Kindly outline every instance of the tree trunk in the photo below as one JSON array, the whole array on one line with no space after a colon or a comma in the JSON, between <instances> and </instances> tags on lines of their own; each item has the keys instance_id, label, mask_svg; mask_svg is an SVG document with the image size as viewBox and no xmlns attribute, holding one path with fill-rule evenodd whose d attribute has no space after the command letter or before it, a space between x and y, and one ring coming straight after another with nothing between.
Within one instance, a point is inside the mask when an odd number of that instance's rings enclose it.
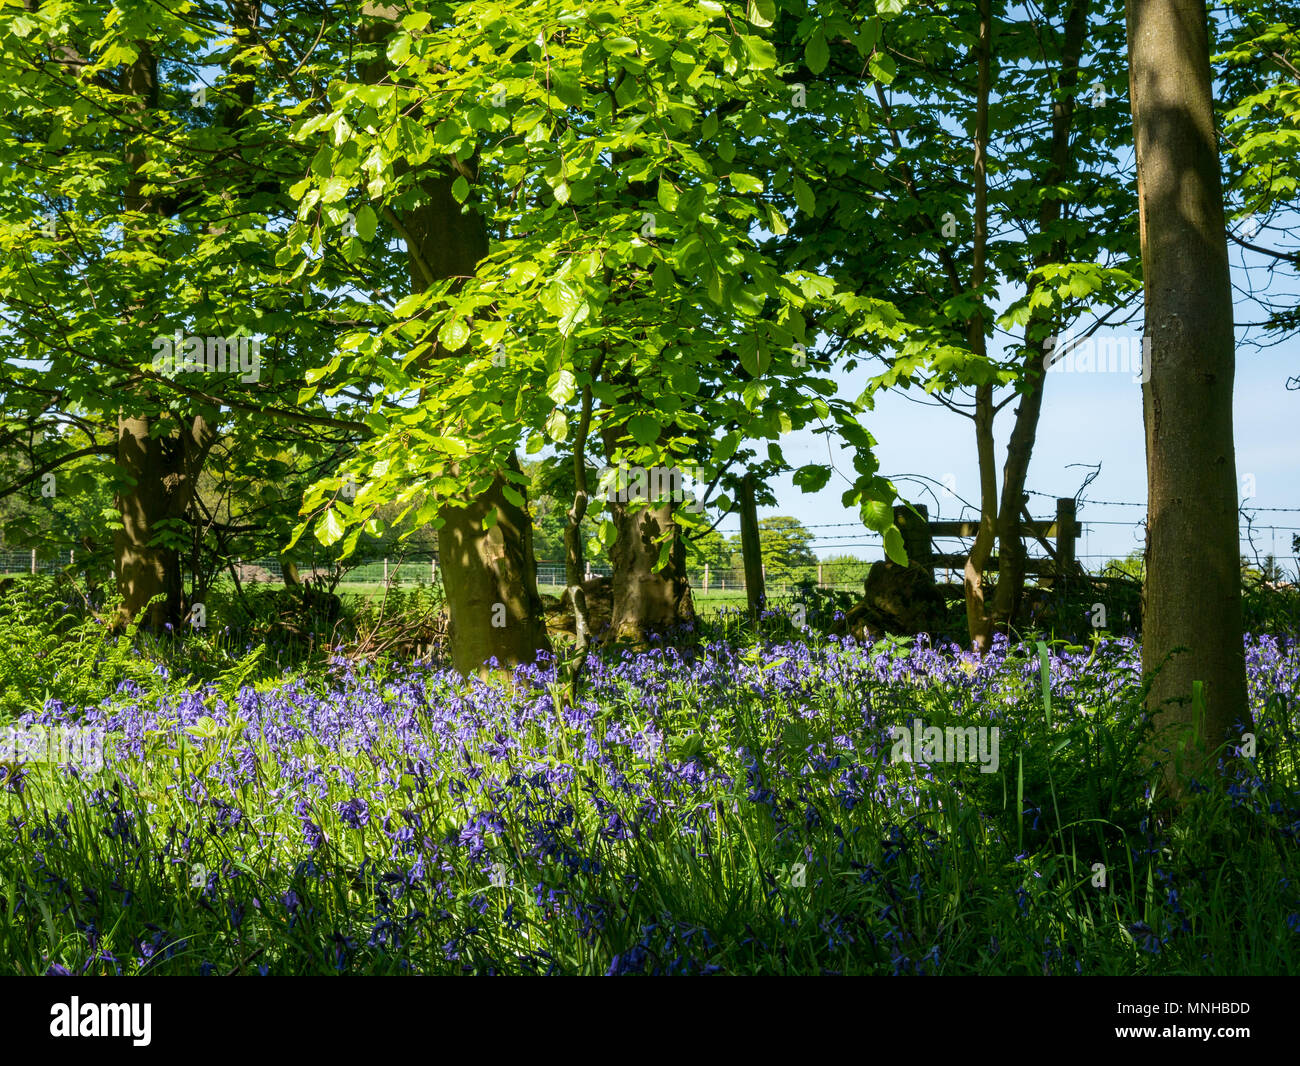
<instances>
[{"instance_id":1,"label":"tree trunk","mask_svg":"<svg viewBox=\"0 0 1300 1066\"><path fill-rule=\"evenodd\" d=\"M499 474L485 492L473 498L467 507L446 508L442 513L445 523L438 532L439 558L450 617L449 633L454 668L465 675L482 672L492 658L502 670L534 661L539 649L550 649L537 584L531 518L526 508L517 507L506 498L502 490L506 482ZM499 518L489 529L484 527L485 517L494 508Z\"/></svg>"},{"instance_id":2,"label":"tree trunk","mask_svg":"<svg viewBox=\"0 0 1300 1066\"><path fill-rule=\"evenodd\" d=\"M1026 499L1024 488L1042 406L1043 374L1040 366L1026 365L1025 370L1030 386L1021 396L1004 464L1002 490L998 513L997 534L999 554L997 583L992 611L992 625L999 631L1009 633L1019 609L1026 577L1027 553L1022 532L1022 513Z\"/></svg>"},{"instance_id":3,"label":"tree trunk","mask_svg":"<svg viewBox=\"0 0 1300 1066\"><path fill-rule=\"evenodd\" d=\"M575 645L578 661L574 669L574 678L576 682L590 638L590 618L585 596L585 555L582 537L582 523L588 509L589 491L586 461L586 446L591 424L593 396L590 385L583 385L581 413L576 432L573 451L573 462L575 489L573 501L566 515L564 538L566 585L564 596L568 599L574 615ZM591 380L596 380L605 359L603 350L593 361L590 371Z\"/></svg>"},{"instance_id":4,"label":"tree trunk","mask_svg":"<svg viewBox=\"0 0 1300 1066\"><path fill-rule=\"evenodd\" d=\"M994 627L1008 633L1020 607L1026 576L1026 550L1021 524L1026 497L1024 491L1042 408L1045 374L1042 361L1045 354L1041 343L1027 343L1043 322L1038 316L1031 318L1025 334L1029 353L1022 369L1022 378L1028 385L1021 395L1007 449L998 515L999 572L992 614ZM1068 11L1064 33L1059 81L1060 97L1053 103L1051 144L1047 168L1041 181L1046 188L1058 187L1066 175L1070 157L1070 135L1076 103L1078 67L1086 37L1090 0L1075 0ZM1044 199L1039 216L1040 233L1061 220L1064 203L1058 196ZM1048 253L1038 256L1035 267L1067 260L1067 242L1057 239ZM1031 295L1037 283L1031 283Z\"/></svg>"},{"instance_id":5,"label":"tree trunk","mask_svg":"<svg viewBox=\"0 0 1300 1066\"><path fill-rule=\"evenodd\" d=\"M508 481L500 470L484 494L465 497L466 506L446 506L440 511L439 558L450 617L449 633L453 664L463 674L478 671L492 658L503 671L535 660L538 652L551 649L537 586L531 517L526 509L511 504L503 494ZM404 223L410 243L408 257L413 291L425 288L432 282L423 275L427 269L434 279L471 276L487 249L487 233L481 216L472 210L462 213L450 190L455 176L447 172L421 182L430 200L405 214ZM484 517L495 508L499 520L488 529L483 526ZM510 466L518 471L518 461L511 455Z\"/></svg>"},{"instance_id":6,"label":"tree trunk","mask_svg":"<svg viewBox=\"0 0 1300 1066\"><path fill-rule=\"evenodd\" d=\"M739 487L737 500L740 518L741 545L748 610L751 621L757 622L761 617L766 601L765 582L753 474L745 474Z\"/></svg>"},{"instance_id":7,"label":"tree trunk","mask_svg":"<svg viewBox=\"0 0 1300 1066\"><path fill-rule=\"evenodd\" d=\"M1216 748L1236 736L1235 724L1250 729L1243 646L1236 475L1232 415L1235 346L1232 300L1216 134L1213 121L1207 18L1204 0L1129 0L1127 7L1131 102L1135 132L1147 340L1150 344L1151 372L1142 389L1149 496L1142 654L1144 672L1158 671L1148 701L1156 724L1156 751L1175 750L1190 733L1196 737L1185 771L1209 772ZM1165 778L1174 796L1184 794L1173 758L1165 757ZM1193 682L1204 682L1204 715L1192 703Z\"/></svg>"},{"instance_id":8,"label":"tree trunk","mask_svg":"<svg viewBox=\"0 0 1300 1066\"><path fill-rule=\"evenodd\" d=\"M154 631L181 624L182 592L178 532L167 525L184 519L196 489L199 471L215 437L206 417L195 417L182 433L151 436L151 419L145 411L155 403L139 384L133 386L139 398L135 409L119 412L117 464L125 481L115 501L123 526L114 536L115 575L122 602L119 623L135 621L156 596L164 597L150 607L140 623ZM123 89L129 111L142 112L158 106L156 57L142 41L136 58L125 73ZM125 158L131 177L124 191L124 208L131 213L162 213L161 200L144 194L145 179L139 172L148 160L144 149L136 144L127 149ZM144 336L152 304L146 295L125 308L126 328Z\"/></svg>"},{"instance_id":9,"label":"tree trunk","mask_svg":"<svg viewBox=\"0 0 1300 1066\"><path fill-rule=\"evenodd\" d=\"M976 387L975 425L980 482L980 525L964 569L964 587L969 637L973 650L982 655L990 646L992 629L982 578L996 537L997 492L993 429L995 413L991 384ZM985 280L987 245L987 156L992 50L992 17L991 0L979 0L978 71L974 164L974 195L972 269L970 290L983 300L981 290ZM982 357L987 355L984 314L978 309L968 322L968 340L972 353Z\"/></svg>"},{"instance_id":10,"label":"tree trunk","mask_svg":"<svg viewBox=\"0 0 1300 1066\"><path fill-rule=\"evenodd\" d=\"M684 627L692 627L695 622L692 594L686 572L685 547L673 517L673 503L649 507L633 512L628 505L616 502L609 505L618 536L609 551L613 574L613 606L610 635L612 639L645 646L652 637L675 635ZM660 553L660 541L665 534L672 538L672 547L667 565L661 570L655 569Z\"/></svg>"},{"instance_id":11,"label":"tree trunk","mask_svg":"<svg viewBox=\"0 0 1300 1066\"><path fill-rule=\"evenodd\" d=\"M983 577L996 537L997 492L993 429L994 412L991 385L977 386L976 396L975 424L980 482L981 515L979 527L964 568L964 589L968 629L972 649L982 656L988 650L992 635L992 624L986 601Z\"/></svg>"},{"instance_id":12,"label":"tree trunk","mask_svg":"<svg viewBox=\"0 0 1300 1066\"><path fill-rule=\"evenodd\" d=\"M196 489L198 474L215 437L205 417L196 417L182 435L151 438L148 418L123 415L119 417L118 464L131 483L116 499L124 528L115 534L115 552L118 589L123 599L123 622L136 619L156 595L165 597L150 607L141 624L155 630L180 625L182 594L179 550L175 530L168 534L168 524L184 519Z\"/></svg>"},{"instance_id":13,"label":"tree trunk","mask_svg":"<svg viewBox=\"0 0 1300 1066\"><path fill-rule=\"evenodd\" d=\"M585 596L585 554L582 542L581 519L575 520L571 509L564 532L566 586L561 603L567 600L574 614L575 651L579 656L587 650L590 640L590 615Z\"/></svg>"},{"instance_id":14,"label":"tree trunk","mask_svg":"<svg viewBox=\"0 0 1300 1066\"><path fill-rule=\"evenodd\" d=\"M628 503L615 500L609 503L610 516L616 530L616 540L608 551L613 573L613 602L609 639L644 646L654 638L672 634L680 636L682 630L695 624L693 601L686 569L685 545L674 518L675 505L672 501L656 502L634 511ZM616 443L623 434L622 428L607 426L602 432L608 456L616 456ZM669 557L663 569L656 569L665 536L672 542Z\"/></svg>"},{"instance_id":15,"label":"tree trunk","mask_svg":"<svg viewBox=\"0 0 1300 1066\"><path fill-rule=\"evenodd\" d=\"M163 485L166 469L163 439L149 437L149 419L119 416L118 465L131 482L118 496L117 505L123 528L114 534L115 564L118 591L122 598L123 622L135 621L148 608L148 613L140 622L147 628L160 631L167 626L179 627L181 613L181 585L178 550L173 546L164 546L155 542L159 524L167 516L168 506ZM149 607L150 601L160 595L164 598Z\"/></svg>"}]
</instances>

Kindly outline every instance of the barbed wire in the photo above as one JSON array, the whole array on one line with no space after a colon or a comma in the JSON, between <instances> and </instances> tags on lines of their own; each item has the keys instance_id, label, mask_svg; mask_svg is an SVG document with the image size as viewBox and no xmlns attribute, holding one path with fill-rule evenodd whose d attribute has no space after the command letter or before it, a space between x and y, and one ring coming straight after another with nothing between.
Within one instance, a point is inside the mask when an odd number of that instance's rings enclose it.
<instances>
[{"instance_id":1,"label":"barbed wire","mask_svg":"<svg viewBox=\"0 0 1300 1066\"><path fill-rule=\"evenodd\" d=\"M1148 507L1146 503L1123 501L1114 501L1083 499L1079 501L1080 506L1103 506ZM1300 513L1300 507L1244 507L1240 509L1253 513L1262 512L1277 512ZM1053 499L1062 498L1049 493L1033 490L1025 490L1027 494Z\"/></svg>"}]
</instances>

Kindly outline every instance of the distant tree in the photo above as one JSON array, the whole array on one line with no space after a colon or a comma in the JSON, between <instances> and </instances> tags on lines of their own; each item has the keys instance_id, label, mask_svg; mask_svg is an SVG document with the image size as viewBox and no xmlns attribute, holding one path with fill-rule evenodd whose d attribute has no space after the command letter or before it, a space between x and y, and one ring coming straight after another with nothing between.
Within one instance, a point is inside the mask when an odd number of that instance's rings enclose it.
<instances>
[{"instance_id":1,"label":"distant tree","mask_svg":"<svg viewBox=\"0 0 1300 1066\"><path fill-rule=\"evenodd\" d=\"M1120 574L1132 577L1139 581L1143 580L1145 576L1145 560L1142 552L1135 550L1122 559L1110 559L1103 568L1103 574Z\"/></svg>"},{"instance_id":2,"label":"distant tree","mask_svg":"<svg viewBox=\"0 0 1300 1066\"><path fill-rule=\"evenodd\" d=\"M815 537L794 517L774 516L759 520L759 533L763 557L769 581L781 581L806 576L800 572L816 565L817 559L810 546Z\"/></svg>"},{"instance_id":3,"label":"distant tree","mask_svg":"<svg viewBox=\"0 0 1300 1066\"><path fill-rule=\"evenodd\" d=\"M524 462L521 467L529 482L529 498L532 512L534 553L538 564L563 565L565 558L565 532L567 513L574 495L574 473L567 456L561 456L553 460ZM607 568L610 563L604 545L595 537L585 543L586 562L594 567ZM594 491L599 479L599 471L594 467L588 467L588 482ZM593 498L592 510L599 513L600 501Z\"/></svg>"},{"instance_id":4,"label":"distant tree","mask_svg":"<svg viewBox=\"0 0 1300 1066\"><path fill-rule=\"evenodd\" d=\"M1241 559L1241 571L1243 580L1250 584L1276 583L1285 580L1286 574L1279 565L1274 555L1268 554L1261 560L1257 562L1244 555Z\"/></svg>"},{"instance_id":5,"label":"distant tree","mask_svg":"<svg viewBox=\"0 0 1300 1066\"><path fill-rule=\"evenodd\" d=\"M847 554L837 554L821 558L819 562L825 583L838 586L856 586L860 587L870 569L872 562Z\"/></svg>"},{"instance_id":6,"label":"distant tree","mask_svg":"<svg viewBox=\"0 0 1300 1066\"><path fill-rule=\"evenodd\" d=\"M707 564L714 573L739 567L738 553L740 549L738 539L724 535L715 528L687 540L688 565L692 571L699 571Z\"/></svg>"},{"instance_id":7,"label":"distant tree","mask_svg":"<svg viewBox=\"0 0 1300 1066\"><path fill-rule=\"evenodd\" d=\"M1241 291L1264 315L1250 313L1250 319L1263 327L1269 346L1300 331L1300 309L1294 295L1300 259L1296 249L1300 238L1296 209L1300 204L1300 149L1294 130L1300 119L1300 97L1295 87L1300 77L1300 21L1296 20L1293 0L1226 0L1216 12L1215 41L1223 53L1216 57L1215 105L1222 128L1223 160L1232 249L1253 276Z\"/></svg>"}]
</instances>

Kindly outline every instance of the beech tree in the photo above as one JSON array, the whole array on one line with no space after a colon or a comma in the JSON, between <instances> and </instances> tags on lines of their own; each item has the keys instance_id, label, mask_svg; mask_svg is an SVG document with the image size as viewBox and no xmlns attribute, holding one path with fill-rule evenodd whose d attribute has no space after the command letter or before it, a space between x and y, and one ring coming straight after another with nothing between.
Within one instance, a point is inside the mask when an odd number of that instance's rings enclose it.
<instances>
[{"instance_id":1,"label":"beech tree","mask_svg":"<svg viewBox=\"0 0 1300 1066\"><path fill-rule=\"evenodd\" d=\"M779 76L771 34L776 5L753 3L742 20L718 6L598 4L564 15L467 3L405 16L383 45L393 72L385 83L336 79L328 88L329 111L301 122L296 135L317 148L311 173L292 190L300 202L299 222L286 234L284 259L298 259L322 209L326 218L354 212L368 239L415 199L428 171L447 167L452 198L487 219L490 244L472 272L417 288L393 307L389 326L351 333L312 381L331 388L366 385L373 390L370 437L349 468L361 487L352 503L338 500L338 481L322 483L306 502L307 523L324 542L351 544L386 502L410 503L415 524L445 522L445 504L460 493L478 498L502 470L504 500L523 508L523 475L509 465L513 450L572 449L577 426L579 466L592 439L603 444L607 464L666 470L696 465L707 484L746 441L777 442L802 419L830 416L832 385L808 356L810 316L839 316L865 330L885 328L809 269L781 270L754 240L757 226L784 233L790 212L814 208L788 159L752 173L747 143L783 144L791 89ZM689 519L682 509L640 501L624 508L591 500L594 534L615 563L615 631L636 641L691 617L678 526ZM892 488L865 465L854 487L875 529L890 533ZM482 522L494 526L500 509L486 508Z\"/></svg>"},{"instance_id":2,"label":"beech tree","mask_svg":"<svg viewBox=\"0 0 1300 1066\"><path fill-rule=\"evenodd\" d=\"M439 555L449 615L449 638L454 666L463 673L477 671L493 660L503 669L534 661L539 652L550 650L537 584L531 518L524 493L527 487L516 456L511 450L486 480L472 482L437 512ZM422 169L411 196L387 209L393 225L406 245L412 294L436 284L447 283L449 293L457 293L464 281L474 275L489 246L483 215L453 195L453 184L475 174L476 152L471 149ZM376 47L373 60L359 56L366 81L381 88L394 87L402 80L392 62L398 52L386 44L400 29L398 7L367 4L363 11L372 20L359 28L359 39ZM472 442L474 425L460 427ZM399 162L395 169L409 170Z\"/></svg>"},{"instance_id":3,"label":"beech tree","mask_svg":"<svg viewBox=\"0 0 1300 1066\"><path fill-rule=\"evenodd\" d=\"M1179 769L1203 770L1215 752L1250 724L1243 645L1236 474L1232 402L1235 361L1235 337L1218 146L1212 99L1207 16L1204 0L1130 0L1127 13L1131 101L1136 146L1146 325L1152 351L1152 371L1142 390L1147 453L1148 517L1142 658L1144 671L1155 674L1150 694L1158 750L1165 751L1166 780L1175 794L1183 788ZM1177 753L1187 744L1188 767L1179 767Z\"/></svg>"},{"instance_id":4,"label":"beech tree","mask_svg":"<svg viewBox=\"0 0 1300 1066\"><path fill-rule=\"evenodd\" d=\"M1123 40L1113 0L1056 0L1030 10L994 2L870 17L858 29L848 16L824 20L821 39L800 56L811 85L801 144L802 173L822 206L815 224L799 217L781 250L791 263L822 262L840 286L897 309L895 336L834 330L830 343L839 365L850 369L864 356L884 363L861 399L866 410L882 390L924 393L917 402L942 405L972 420L979 481L969 496L981 519L964 577L970 639L976 647L986 647L994 631L1012 628L1025 579L1025 488L1047 381L1043 363L1056 338L1077 322L1122 306L1136 288L1131 177L1117 160L1129 135L1118 98L1123 72ZM1005 456L999 458L994 441L995 418L1014 404L1014 424ZM986 580L996 544L997 595L989 596ZM861 79L863 50L875 80Z\"/></svg>"},{"instance_id":5,"label":"beech tree","mask_svg":"<svg viewBox=\"0 0 1300 1066\"><path fill-rule=\"evenodd\" d=\"M115 570L128 619L155 602L146 621L156 628L179 623L184 600L180 557L199 518L197 490L206 457L216 441L256 439L254 425L300 427L309 451L325 437L369 432L342 412L299 401L302 374L350 308L346 294L314 309L305 285L277 279L272 258L281 238L272 231L292 214L283 187L296 171L286 150L289 121L278 98L290 80L267 64L272 52L308 56L321 26L298 15L275 27L275 44L268 42L256 8L238 1L190 17L133 5L33 3L0 13L7 69L2 96L16 135L0 145L3 261L0 272L5 327L13 338L5 365L5 413L13 422L58 427L34 454L30 477L72 469L86 455L112 456L101 484L116 493ZM350 277L344 257L327 253L321 275L330 289ZM191 63L218 75L195 91ZM81 478L62 489L90 492Z\"/></svg>"}]
</instances>

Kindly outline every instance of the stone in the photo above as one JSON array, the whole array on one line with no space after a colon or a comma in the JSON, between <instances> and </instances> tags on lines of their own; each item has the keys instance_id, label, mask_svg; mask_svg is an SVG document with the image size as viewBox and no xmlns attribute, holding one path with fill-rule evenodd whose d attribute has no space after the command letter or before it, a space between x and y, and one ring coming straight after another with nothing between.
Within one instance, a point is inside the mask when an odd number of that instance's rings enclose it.
<instances>
[{"instance_id":1,"label":"stone","mask_svg":"<svg viewBox=\"0 0 1300 1066\"><path fill-rule=\"evenodd\" d=\"M874 639L886 634L913 636L922 633L936 633L946 624L947 604L929 569L921 566L901 566L886 559L873 564L864 582L864 597L849 611L837 630L852 635L860 640L870 637Z\"/></svg>"},{"instance_id":2,"label":"stone","mask_svg":"<svg viewBox=\"0 0 1300 1066\"><path fill-rule=\"evenodd\" d=\"M596 576L584 582L583 588L587 606L590 639L599 641L609 628L612 619L613 599L613 589L612 578L608 576ZM564 597L544 594L542 596L548 630L553 633L566 633L572 635L576 632L573 610Z\"/></svg>"}]
</instances>

